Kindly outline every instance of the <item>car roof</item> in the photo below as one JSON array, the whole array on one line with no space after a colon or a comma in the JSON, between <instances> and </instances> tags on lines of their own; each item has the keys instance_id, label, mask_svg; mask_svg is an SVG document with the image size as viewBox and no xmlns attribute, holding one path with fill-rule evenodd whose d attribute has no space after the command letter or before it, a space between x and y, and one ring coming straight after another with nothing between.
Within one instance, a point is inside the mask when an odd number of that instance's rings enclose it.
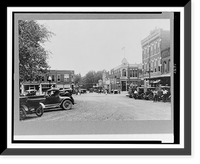
<instances>
[{"instance_id":1,"label":"car roof","mask_svg":"<svg viewBox=\"0 0 200 164\"><path fill-rule=\"evenodd\" d=\"M48 90L47 91L47 92L54 91L59 91L59 89L57 88L53 88Z\"/></svg>"},{"instance_id":2,"label":"car roof","mask_svg":"<svg viewBox=\"0 0 200 164\"><path fill-rule=\"evenodd\" d=\"M29 92L30 91L38 91L34 89L28 89L30 90L25 90Z\"/></svg>"}]
</instances>

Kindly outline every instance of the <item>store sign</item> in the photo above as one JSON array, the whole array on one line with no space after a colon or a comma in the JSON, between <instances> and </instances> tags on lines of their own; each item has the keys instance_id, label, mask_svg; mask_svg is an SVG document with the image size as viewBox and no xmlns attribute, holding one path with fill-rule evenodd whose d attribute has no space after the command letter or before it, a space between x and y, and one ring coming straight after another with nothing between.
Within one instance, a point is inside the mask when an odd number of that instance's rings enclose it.
<instances>
[{"instance_id":1,"label":"store sign","mask_svg":"<svg viewBox=\"0 0 200 164\"><path fill-rule=\"evenodd\" d=\"M162 54L162 58L164 58L170 56L170 54L168 50L164 51Z\"/></svg>"}]
</instances>

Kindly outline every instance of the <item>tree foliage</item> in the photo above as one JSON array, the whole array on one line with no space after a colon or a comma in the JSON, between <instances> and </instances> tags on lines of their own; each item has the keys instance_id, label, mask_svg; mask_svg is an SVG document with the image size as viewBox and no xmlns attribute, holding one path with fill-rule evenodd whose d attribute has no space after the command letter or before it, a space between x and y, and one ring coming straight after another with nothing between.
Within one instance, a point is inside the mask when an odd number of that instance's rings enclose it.
<instances>
[{"instance_id":1,"label":"tree foliage","mask_svg":"<svg viewBox=\"0 0 200 164\"><path fill-rule=\"evenodd\" d=\"M41 44L47 41L49 41L49 38L53 35L54 35L52 32L48 31L46 27L42 25L39 25L36 21L30 20L31 21L23 20L19 20L18 24L19 30L19 69L20 81L27 81L40 80L42 76L46 73L49 67L47 60L50 52L46 51L42 46Z\"/></svg>"},{"instance_id":2,"label":"tree foliage","mask_svg":"<svg viewBox=\"0 0 200 164\"><path fill-rule=\"evenodd\" d=\"M82 84L84 88L88 89L93 87L93 85L97 84L100 79L102 79L102 77L103 71L96 71L98 72L93 71L89 71L82 79Z\"/></svg>"},{"instance_id":3,"label":"tree foliage","mask_svg":"<svg viewBox=\"0 0 200 164\"><path fill-rule=\"evenodd\" d=\"M80 74L75 74L74 76L74 80L75 86L77 84L81 84L82 80L81 74L79 73Z\"/></svg>"}]
</instances>

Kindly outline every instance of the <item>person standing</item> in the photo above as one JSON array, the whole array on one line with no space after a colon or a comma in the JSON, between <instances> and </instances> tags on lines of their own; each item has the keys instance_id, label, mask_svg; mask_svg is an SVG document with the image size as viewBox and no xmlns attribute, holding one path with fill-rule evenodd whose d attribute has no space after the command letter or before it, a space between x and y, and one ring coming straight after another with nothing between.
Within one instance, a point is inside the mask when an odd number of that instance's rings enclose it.
<instances>
[{"instance_id":1,"label":"person standing","mask_svg":"<svg viewBox=\"0 0 200 164\"><path fill-rule=\"evenodd\" d=\"M167 92L169 92L165 89L163 89L163 102L166 102L167 96Z\"/></svg>"},{"instance_id":2,"label":"person standing","mask_svg":"<svg viewBox=\"0 0 200 164\"><path fill-rule=\"evenodd\" d=\"M153 102L156 102L156 90L154 90L153 93Z\"/></svg>"},{"instance_id":3,"label":"person standing","mask_svg":"<svg viewBox=\"0 0 200 164\"><path fill-rule=\"evenodd\" d=\"M137 99L137 95L138 95L137 89L135 89L134 94L134 98Z\"/></svg>"},{"instance_id":4,"label":"person standing","mask_svg":"<svg viewBox=\"0 0 200 164\"><path fill-rule=\"evenodd\" d=\"M158 92L159 91L155 90L155 102L159 101L158 100Z\"/></svg>"}]
</instances>

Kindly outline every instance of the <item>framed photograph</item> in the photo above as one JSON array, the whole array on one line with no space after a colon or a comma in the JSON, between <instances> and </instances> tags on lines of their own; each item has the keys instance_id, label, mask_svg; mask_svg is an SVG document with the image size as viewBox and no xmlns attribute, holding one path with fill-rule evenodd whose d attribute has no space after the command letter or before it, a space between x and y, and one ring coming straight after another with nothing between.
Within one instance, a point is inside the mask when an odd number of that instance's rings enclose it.
<instances>
[{"instance_id":1,"label":"framed photograph","mask_svg":"<svg viewBox=\"0 0 200 164\"><path fill-rule=\"evenodd\" d=\"M7 107L4 111L5 122L4 120L5 131L1 155L191 155L191 2L187 0L187 3L175 5L158 6L106 7L7 7Z\"/></svg>"}]
</instances>

